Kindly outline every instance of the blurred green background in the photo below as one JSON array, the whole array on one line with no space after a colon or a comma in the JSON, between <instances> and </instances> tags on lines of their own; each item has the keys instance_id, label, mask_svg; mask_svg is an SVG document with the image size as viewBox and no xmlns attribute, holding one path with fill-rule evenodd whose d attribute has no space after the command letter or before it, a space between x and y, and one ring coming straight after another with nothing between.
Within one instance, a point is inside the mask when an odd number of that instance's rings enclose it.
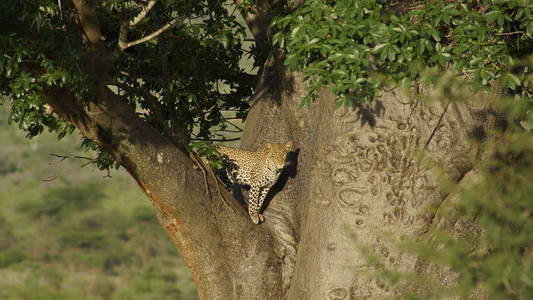
<instances>
[{"instance_id":1,"label":"blurred green background","mask_svg":"<svg viewBox=\"0 0 533 300\"><path fill-rule=\"evenodd\" d=\"M30 140L26 139L23 132L14 125L7 125L8 107L0 107L0 299L197 299L196 291L191 276L167 235L157 222L153 206L123 169L110 171L111 178L106 177L107 173L98 170L91 165L83 166L87 161L73 156L86 154L79 148L80 138L75 135L69 136L58 142L56 137L45 133ZM64 155L71 158L63 159L50 154Z\"/></svg>"}]
</instances>

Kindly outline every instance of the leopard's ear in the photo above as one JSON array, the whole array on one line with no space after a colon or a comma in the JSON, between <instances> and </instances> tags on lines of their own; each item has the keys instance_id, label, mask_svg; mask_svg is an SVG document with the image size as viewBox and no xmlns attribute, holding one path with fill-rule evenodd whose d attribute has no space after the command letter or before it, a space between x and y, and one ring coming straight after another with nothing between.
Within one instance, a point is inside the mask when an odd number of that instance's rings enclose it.
<instances>
[{"instance_id":1,"label":"leopard's ear","mask_svg":"<svg viewBox=\"0 0 533 300\"><path fill-rule=\"evenodd\" d=\"M272 149L272 145L273 147L272 143L267 143L264 145L264 149Z\"/></svg>"},{"instance_id":2,"label":"leopard's ear","mask_svg":"<svg viewBox=\"0 0 533 300\"><path fill-rule=\"evenodd\" d=\"M293 146L293 145L292 141L288 141L285 145L285 149L288 151L291 151Z\"/></svg>"}]
</instances>

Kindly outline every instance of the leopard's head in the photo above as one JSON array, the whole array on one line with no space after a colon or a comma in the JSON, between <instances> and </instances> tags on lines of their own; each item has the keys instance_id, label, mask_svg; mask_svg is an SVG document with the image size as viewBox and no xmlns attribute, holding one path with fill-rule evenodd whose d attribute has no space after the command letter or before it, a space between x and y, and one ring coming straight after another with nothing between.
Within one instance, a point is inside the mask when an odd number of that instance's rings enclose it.
<instances>
[{"instance_id":1,"label":"leopard's head","mask_svg":"<svg viewBox=\"0 0 533 300\"><path fill-rule=\"evenodd\" d=\"M270 170L277 172L275 173L280 174L286 164L287 154L292 151L293 143L290 141L285 144L266 143L263 150L267 153L267 155L269 162L268 166Z\"/></svg>"}]
</instances>

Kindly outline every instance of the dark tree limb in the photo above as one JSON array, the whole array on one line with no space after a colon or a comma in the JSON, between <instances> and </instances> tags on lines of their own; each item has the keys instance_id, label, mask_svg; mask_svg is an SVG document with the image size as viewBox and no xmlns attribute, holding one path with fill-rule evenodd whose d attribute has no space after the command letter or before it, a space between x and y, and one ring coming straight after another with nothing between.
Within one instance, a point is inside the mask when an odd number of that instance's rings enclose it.
<instances>
[{"instance_id":1,"label":"dark tree limb","mask_svg":"<svg viewBox=\"0 0 533 300\"><path fill-rule=\"evenodd\" d=\"M269 27L273 17L270 7L273 1L263 0L257 0L253 8L253 13L247 13L242 15L245 15L245 20L256 43L264 45L267 44L270 39L269 33L270 33ZM243 5L245 1L243 0L235 0L234 2L241 12L242 13L244 9Z\"/></svg>"},{"instance_id":2,"label":"dark tree limb","mask_svg":"<svg viewBox=\"0 0 533 300\"><path fill-rule=\"evenodd\" d=\"M74 4L80 25L83 31L87 42L91 48L101 47L103 43L101 29L96 13L95 2L91 1L77 0L73 0L73 4Z\"/></svg>"}]
</instances>

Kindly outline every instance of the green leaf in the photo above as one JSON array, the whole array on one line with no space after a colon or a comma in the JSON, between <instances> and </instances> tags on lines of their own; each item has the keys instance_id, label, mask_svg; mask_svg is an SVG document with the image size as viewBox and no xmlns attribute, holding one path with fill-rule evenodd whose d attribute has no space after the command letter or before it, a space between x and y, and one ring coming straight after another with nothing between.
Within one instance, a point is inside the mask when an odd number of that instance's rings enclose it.
<instances>
[{"instance_id":1,"label":"green leaf","mask_svg":"<svg viewBox=\"0 0 533 300\"><path fill-rule=\"evenodd\" d=\"M484 16L484 17L488 24L491 24L495 22L501 14L500 11L496 10L494 10L487 12Z\"/></svg>"},{"instance_id":2,"label":"green leaf","mask_svg":"<svg viewBox=\"0 0 533 300\"><path fill-rule=\"evenodd\" d=\"M533 21L532 21L530 22L529 22L526 28L526 36L530 38L533 38Z\"/></svg>"},{"instance_id":3,"label":"green leaf","mask_svg":"<svg viewBox=\"0 0 533 300\"><path fill-rule=\"evenodd\" d=\"M372 49L375 53L379 53L380 52L380 48L381 49L388 45L387 43L382 43L377 45Z\"/></svg>"}]
</instances>

